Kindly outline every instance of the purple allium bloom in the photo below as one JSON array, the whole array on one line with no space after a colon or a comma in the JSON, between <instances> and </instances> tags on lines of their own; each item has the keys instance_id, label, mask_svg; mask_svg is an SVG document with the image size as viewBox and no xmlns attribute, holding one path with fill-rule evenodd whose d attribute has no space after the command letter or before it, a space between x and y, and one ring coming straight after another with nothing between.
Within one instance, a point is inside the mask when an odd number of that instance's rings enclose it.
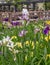
<instances>
[{"instance_id":1,"label":"purple allium bloom","mask_svg":"<svg viewBox=\"0 0 50 65\"><path fill-rule=\"evenodd\" d=\"M28 31L22 30L19 34L20 37L24 36L24 34L25 36Z\"/></svg>"},{"instance_id":2,"label":"purple allium bloom","mask_svg":"<svg viewBox=\"0 0 50 65\"><path fill-rule=\"evenodd\" d=\"M43 31L44 34L48 34L49 30L49 29L48 25Z\"/></svg>"},{"instance_id":3,"label":"purple allium bloom","mask_svg":"<svg viewBox=\"0 0 50 65\"><path fill-rule=\"evenodd\" d=\"M22 24L21 23L17 21L12 21L11 24L15 26L18 25Z\"/></svg>"}]
</instances>

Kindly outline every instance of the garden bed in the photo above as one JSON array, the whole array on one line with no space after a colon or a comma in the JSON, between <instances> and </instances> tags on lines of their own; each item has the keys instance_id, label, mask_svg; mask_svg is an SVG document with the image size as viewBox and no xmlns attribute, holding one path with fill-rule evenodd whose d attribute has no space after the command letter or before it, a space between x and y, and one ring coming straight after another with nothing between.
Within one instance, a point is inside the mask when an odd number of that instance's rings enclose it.
<instances>
[{"instance_id":1,"label":"garden bed","mask_svg":"<svg viewBox=\"0 0 50 65\"><path fill-rule=\"evenodd\" d=\"M49 33L50 30L46 30L49 32L45 33L44 30L46 29L45 26L44 22L46 21L39 20L38 22L32 22L27 25L26 24L22 26L13 26L10 28L9 28L5 25L4 27L1 22L0 25L0 65L50 65L50 31Z\"/></svg>"}]
</instances>

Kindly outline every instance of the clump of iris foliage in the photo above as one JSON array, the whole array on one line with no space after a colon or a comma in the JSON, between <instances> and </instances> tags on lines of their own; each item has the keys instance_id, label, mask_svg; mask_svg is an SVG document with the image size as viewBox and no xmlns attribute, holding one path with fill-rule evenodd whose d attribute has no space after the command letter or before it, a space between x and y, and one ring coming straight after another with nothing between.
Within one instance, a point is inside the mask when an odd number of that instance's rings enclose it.
<instances>
[{"instance_id":1,"label":"clump of iris foliage","mask_svg":"<svg viewBox=\"0 0 50 65\"><path fill-rule=\"evenodd\" d=\"M0 65L50 65L50 36L49 32L46 36L46 33L45 35L43 31L45 27L44 22L44 21L39 20L38 23L32 22L27 25L20 26L16 26L9 29L6 25L4 26L3 27L1 22L0 25L0 39L2 42L2 43L2 45L0 41ZM13 43L13 47L11 47L7 46L8 42L5 42L5 43L2 41L3 39L4 36L6 38L8 35ZM22 35L20 35L20 34L22 30ZM12 43L8 44L11 45L11 44ZM27 31L26 33L24 32Z\"/></svg>"}]
</instances>

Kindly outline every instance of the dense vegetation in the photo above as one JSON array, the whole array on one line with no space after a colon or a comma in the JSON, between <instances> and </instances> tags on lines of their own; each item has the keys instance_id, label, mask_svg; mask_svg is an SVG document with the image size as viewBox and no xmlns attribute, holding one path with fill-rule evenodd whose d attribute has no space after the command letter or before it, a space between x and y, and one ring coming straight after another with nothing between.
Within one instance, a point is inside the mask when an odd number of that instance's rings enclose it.
<instances>
[{"instance_id":1,"label":"dense vegetation","mask_svg":"<svg viewBox=\"0 0 50 65\"><path fill-rule=\"evenodd\" d=\"M3 26L1 22L0 25L0 65L50 65L50 33L46 34L45 35L43 31L45 28L44 22L46 21L43 21L39 20L38 22L34 22L34 21L28 24L29 25L24 24L23 26L15 26L14 28L14 26L10 28L9 28L5 25Z\"/></svg>"}]
</instances>

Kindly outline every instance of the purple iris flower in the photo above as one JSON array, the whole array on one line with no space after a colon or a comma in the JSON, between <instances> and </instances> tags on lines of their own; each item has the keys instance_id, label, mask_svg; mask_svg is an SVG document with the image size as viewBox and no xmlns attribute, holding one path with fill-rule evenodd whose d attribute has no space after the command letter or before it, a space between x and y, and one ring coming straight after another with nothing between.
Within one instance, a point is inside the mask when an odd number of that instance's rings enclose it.
<instances>
[{"instance_id":1,"label":"purple iris flower","mask_svg":"<svg viewBox=\"0 0 50 65\"><path fill-rule=\"evenodd\" d=\"M22 30L19 34L20 37L23 37L25 35L27 35L25 34L29 31Z\"/></svg>"},{"instance_id":2,"label":"purple iris flower","mask_svg":"<svg viewBox=\"0 0 50 65\"><path fill-rule=\"evenodd\" d=\"M27 15L23 14L22 17L22 19L28 21L29 19L29 17Z\"/></svg>"},{"instance_id":3,"label":"purple iris flower","mask_svg":"<svg viewBox=\"0 0 50 65\"><path fill-rule=\"evenodd\" d=\"M15 26L18 25L22 24L21 23L17 21L12 21L11 24Z\"/></svg>"},{"instance_id":4,"label":"purple iris flower","mask_svg":"<svg viewBox=\"0 0 50 65\"><path fill-rule=\"evenodd\" d=\"M4 21L8 21L8 18L4 18Z\"/></svg>"},{"instance_id":5,"label":"purple iris flower","mask_svg":"<svg viewBox=\"0 0 50 65\"><path fill-rule=\"evenodd\" d=\"M48 25L43 31L44 34L48 34L49 30L49 29Z\"/></svg>"}]
</instances>

